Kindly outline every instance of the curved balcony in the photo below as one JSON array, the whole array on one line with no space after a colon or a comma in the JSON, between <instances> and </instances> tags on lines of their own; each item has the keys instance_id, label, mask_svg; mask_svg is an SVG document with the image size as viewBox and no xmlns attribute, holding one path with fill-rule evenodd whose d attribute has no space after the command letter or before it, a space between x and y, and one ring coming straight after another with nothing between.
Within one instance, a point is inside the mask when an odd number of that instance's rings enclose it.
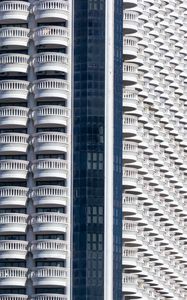
<instances>
[{"instance_id":1,"label":"curved balcony","mask_svg":"<svg viewBox=\"0 0 187 300\"><path fill-rule=\"evenodd\" d=\"M25 268L13 267L0 267L0 286L4 287L7 286L13 287L16 286L22 286L24 287L26 283L27 277L27 271L29 271Z\"/></svg>"},{"instance_id":2,"label":"curved balcony","mask_svg":"<svg viewBox=\"0 0 187 300\"><path fill-rule=\"evenodd\" d=\"M36 46L43 45L55 45L60 47L63 46L68 46L69 38L69 32L67 28L58 26L43 26L35 29L35 31L33 35L34 42Z\"/></svg>"},{"instance_id":3,"label":"curved balcony","mask_svg":"<svg viewBox=\"0 0 187 300\"><path fill-rule=\"evenodd\" d=\"M8 186L3 186L5 187L0 187L0 206L25 206L27 201L28 192L28 188L24 187Z\"/></svg>"},{"instance_id":4,"label":"curved balcony","mask_svg":"<svg viewBox=\"0 0 187 300\"><path fill-rule=\"evenodd\" d=\"M124 136L130 138L128 137L132 137L136 136L138 127L138 120L136 116L124 115L123 120L123 130Z\"/></svg>"},{"instance_id":5,"label":"curved balcony","mask_svg":"<svg viewBox=\"0 0 187 300\"><path fill-rule=\"evenodd\" d=\"M0 216L0 232L3 233L12 232L25 233L27 225L27 218L28 216L24 214L14 213L1 213Z\"/></svg>"},{"instance_id":6,"label":"curved balcony","mask_svg":"<svg viewBox=\"0 0 187 300\"><path fill-rule=\"evenodd\" d=\"M127 168L126 166L123 170L123 184L126 189L131 189L136 187L137 183L138 175L138 173L137 169L131 168Z\"/></svg>"},{"instance_id":7,"label":"curved balcony","mask_svg":"<svg viewBox=\"0 0 187 300\"><path fill-rule=\"evenodd\" d=\"M3 179L7 178L8 179L25 179L27 178L28 166L28 161L18 160L6 159L8 160L1 160L0 163L0 178Z\"/></svg>"},{"instance_id":8,"label":"curved balcony","mask_svg":"<svg viewBox=\"0 0 187 300\"><path fill-rule=\"evenodd\" d=\"M46 212L48 213L38 213L33 215L31 219L31 223L34 232L66 232L67 228L67 217L65 214L59 213L53 213L55 212L50 213Z\"/></svg>"},{"instance_id":9,"label":"curved balcony","mask_svg":"<svg viewBox=\"0 0 187 300\"><path fill-rule=\"evenodd\" d=\"M129 89L126 89L125 87L123 94L123 106L126 112L127 111L132 111L137 109L138 100L138 96L136 91L132 89L133 90Z\"/></svg>"},{"instance_id":10,"label":"curved balcony","mask_svg":"<svg viewBox=\"0 0 187 300\"><path fill-rule=\"evenodd\" d=\"M68 2L63 0L43 0L38 2L37 2L34 7L34 9L35 19L38 21L49 21L49 19L53 21L59 20L68 20L68 16L69 6Z\"/></svg>"},{"instance_id":11,"label":"curved balcony","mask_svg":"<svg viewBox=\"0 0 187 300\"><path fill-rule=\"evenodd\" d=\"M125 34L132 34L137 32L138 28L138 14L137 12L129 11L125 11L123 18L123 28L125 32Z\"/></svg>"},{"instance_id":12,"label":"curved balcony","mask_svg":"<svg viewBox=\"0 0 187 300\"><path fill-rule=\"evenodd\" d=\"M68 71L68 57L66 54L60 53L50 52L47 52L43 53L39 53L34 56L33 63L34 68L35 72L52 71L64 72L67 73Z\"/></svg>"},{"instance_id":13,"label":"curved balcony","mask_svg":"<svg viewBox=\"0 0 187 300\"><path fill-rule=\"evenodd\" d=\"M1 240L0 243L0 259L24 259L26 258L27 252L28 242L26 241L14 240L16 241L10 240Z\"/></svg>"},{"instance_id":14,"label":"curved balcony","mask_svg":"<svg viewBox=\"0 0 187 300\"><path fill-rule=\"evenodd\" d=\"M34 125L39 126L48 126L52 125L57 126L67 126L68 122L68 110L66 107L54 105L43 105L35 108L33 114L34 121Z\"/></svg>"},{"instance_id":15,"label":"curved balcony","mask_svg":"<svg viewBox=\"0 0 187 300\"><path fill-rule=\"evenodd\" d=\"M132 247L123 247L122 254L122 264L129 268L130 267L134 267L136 265L137 259L137 249Z\"/></svg>"},{"instance_id":16,"label":"curved balcony","mask_svg":"<svg viewBox=\"0 0 187 300\"><path fill-rule=\"evenodd\" d=\"M123 53L125 60L130 60L136 58L137 56L138 49L137 44L137 39L135 37L125 36L123 39Z\"/></svg>"},{"instance_id":17,"label":"curved balcony","mask_svg":"<svg viewBox=\"0 0 187 300\"><path fill-rule=\"evenodd\" d=\"M127 163L131 163L136 161L137 159L138 150L138 146L137 143L133 142L125 141L123 143L123 158L126 164Z\"/></svg>"},{"instance_id":18,"label":"curved balcony","mask_svg":"<svg viewBox=\"0 0 187 300\"><path fill-rule=\"evenodd\" d=\"M125 86L128 86L133 85L137 83L137 65L134 63L130 63L128 62L123 64L123 79Z\"/></svg>"},{"instance_id":19,"label":"curved balcony","mask_svg":"<svg viewBox=\"0 0 187 300\"><path fill-rule=\"evenodd\" d=\"M28 136L27 134L17 133L4 133L0 134L0 153L12 154L15 153L26 153L28 144Z\"/></svg>"},{"instance_id":20,"label":"curved balcony","mask_svg":"<svg viewBox=\"0 0 187 300\"><path fill-rule=\"evenodd\" d=\"M35 179L44 178L54 178L65 179L67 178L68 170L68 165L67 161L60 159L39 159L35 161L34 160L32 167L32 169L34 176Z\"/></svg>"},{"instance_id":21,"label":"curved balcony","mask_svg":"<svg viewBox=\"0 0 187 300\"><path fill-rule=\"evenodd\" d=\"M20 80L3 80L1 81L0 82L0 99L16 99L27 100L29 82Z\"/></svg>"},{"instance_id":22,"label":"curved balcony","mask_svg":"<svg viewBox=\"0 0 187 300\"><path fill-rule=\"evenodd\" d=\"M129 295L133 294L136 294L137 292L137 276L132 274L123 274L122 279L122 290L125 294L126 295L131 294Z\"/></svg>"},{"instance_id":23,"label":"curved balcony","mask_svg":"<svg viewBox=\"0 0 187 300\"><path fill-rule=\"evenodd\" d=\"M1 294L0 296L0 300L28 300L28 296L26 295L16 294L12 295L14 294Z\"/></svg>"},{"instance_id":24,"label":"curved balcony","mask_svg":"<svg viewBox=\"0 0 187 300\"><path fill-rule=\"evenodd\" d=\"M49 266L51 267L37 267L33 272L31 278L32 278L33 286L66 286L67 282L67 275L68 277L67 269L60 267L55 267Z\"/></svg>"},{"instance_id":25,"label":"curved balcony","mask_svg":"<svg viewBox=\"0 0 187 300\"><path fill-rule=\"evenodd\" d=\"M9 53L11 54L1 54L0 57L0 73L9 72L14 72L27 73L28 63L29 56L28 55L20 54L13 54Z\"/></svg>"},{"instance_id":26,"label":"curved balcony","mask_svg":"<svg viewBox=\"0 0 187 300\"><path fill-rule=\"evenodd\" d=\"M36 81L35 80L33 87L34 95L35 99L46 98L54 98L67 99L69 94L69 86L67 81L66 80L56 79L41 79Z\"/></svg>"},{"instance_id":27,"label":"curved balcony","mask_svg":"<svg viewBox=\"0 0 187 300\"><path fill-rule=\"evenodd\" d=\"M67 152L68 150L68 138L67 134L62 133L58 132L40 132L42 133L37 133L33 138L34 151L37 153L46 152L51 152L51 151L59 153L60 152Z\"/></svg>"},{"instance_id":28,"label":"curved balcony","mask_svg":"<svg viewBox=\"0 0 187 300\"><path fill-rule=\"evenodd\" d=\"M132 215L136 214L137 210L137 205L138 201L137 200L137 196L129 194L125 194L124 196L123 194L123 199L122 206L123 212L124 214L130 216L128 215Z\"/></svg>"},{"instance_id":29,"label":"curved balcony","mask_svg":"<svg viewBox=\"0 0 187 300\"><path fill-rule=\"evenodd\" d=\"M67 296L66 295L58 294L50 294L46 293L48 294L37 294L32 296L31 300L68 300ZM8 298L7 300L9 300Z\"/></svg>"},{"instance_id":30,"label":"curved balcony","mask_svg":"<svg viewBox=\"0 0 187 300\"><path fill-rule=\"evenodd\" d=\"M50 186L46 185L44 186L38 186L33 188L32 195L33 202L35 206L47 206L51 204L54 205L61 206L65 206L67 205L68 195L68 190L66 187L58 186Z\"/></svg>"},{"instance_id":31,"label":"curved balcony","mask_svg":"<svg viewBox=\"0 0 187 300\"><path fill-rule=\"evenodd\" d=\"M136 240L137 234L137 223L136 223L132 221L123 221L123 225L122 230L123 238L126 240Z\"/></svg>"},{"instance_id":32,"label":"curved balcony","mask_svg":"<svg viewBox=\"0 0 187 300\"><path fill-rule=\"evenodd\" d=\"M15 21L17 21L17 23L24 21L27 21L28 16L29 12L29 8L30 4L28 2L18 1L2 1L0 4L0 22L2 21L7 23L11 23Z\"/></svg>"},{"instance_id":33,"label":"curved balcony","mask_svg":"<svg viewBox=\"0 0 187 300\"><path fill-rule=\"evenodd\" d=\"M38 241L34 241L31 246L31 250L33 254L33 258L36 259L48 258L63 259L65 260L67 257L67 251L68 251L66 242L62 240L36 240Z\"/></svg>"},{"instance_id":34,"label":"curved balcony","mask_svg":"<svg viewBox=\"0 0 187 300\"><path fill-rule=\"evenodd\" d=\"M17 127L22 126L26 127L28 118L28 108L15 106L6 106L4 107L0 107L0 127L8 127L12 126Z\"/></svg>"},{"instance_id":35,"label":"curved balcony","mask_svg":"<svg viewBox=\"0 0 187 300\"><path fill-rule=\"evenodd\" d=\"M1 47L5 46L9 46L24 47L24 48L27 47L29 39L29 29L25 28L17 27L3 27L1 28L0 29L0 45Z\"/></svg>"}]
</instances>

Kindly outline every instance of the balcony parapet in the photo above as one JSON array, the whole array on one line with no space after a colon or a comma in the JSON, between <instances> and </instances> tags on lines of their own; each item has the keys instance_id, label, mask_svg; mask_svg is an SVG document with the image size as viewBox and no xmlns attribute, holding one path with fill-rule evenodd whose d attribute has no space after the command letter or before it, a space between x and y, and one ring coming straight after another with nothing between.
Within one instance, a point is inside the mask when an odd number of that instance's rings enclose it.
<instances>
[{"instance_id":1,"label":"balcony parapet","mask_svg":"<svg viewBox=\"0 0 187 300\"><path fill-rule=\"evenodd\" d=\"M68 57L66 54L60 53L50 52L47 52L43 53L39 53L35 55L34 56L33 60L33 64L35 71L35 72L48 71L54 71L67 72L68 70Z\"/></svg>"},{"instance_id":2,"label":"balcony parapet","mask_svg":"<svg viewBox=\"0 0 187 300\"><path fill-rule=\"evenodd\" d=\"M35 206L39 205L39 206L52 204L55 205L67 205L68 191L69 190L65 187L59 186L50 186L44 185L46 186L38 186L33 188L31 195L32 198Z\"/></svg>"},{"instance_id":3,"label":"balcony parapet","mask_svg":"<svg viewBox=\"0 0 187 300\"><path fill-rule=\"evenodd\" d=\"M41 79L34 82L33 87L34 97L37 98L58 98L67 99L69 92L69 86L68 81L59 79L52 79L48 78L46 79Z\"/></svg>"},{"instance_id":4,"label":"balcony parapet","mask_svg":"<svg viewBox=\"0 0 187 300\"><path fill-rule=\"evenodd\" d=\"M27 270L26 268L12 267L0 267L0 286L4 287L7 286L12 286L10 287L19 286L25 286L27 278Z\"/></svg>"},{"instance_id":5,"label":"balcony parapet","mask_svg":"<svg viewBox=\"0 0 187 300\"><path fill-rule=\"evenodd\" d=\"M43 132L35 134L32 140L34 147L34 151L37 152L46 152L50 151L61 152L67 152L68 148L68 138L67 134L62 133L58 132Z\"/></svg>"},{"instance_id":6,"label":"balcony parapet","mask_svg":"<svg viewBox=\"0 0 187 300\"><path fill-rule=\"evenodd\" d=\"M28 17L30 3L22 1L2 1L0 4L0 21L6 21L6 23L8 23L12 20L26 21Z\"/></svg>"},{"instance_id":7,"label":"balcony parapet","mask_svg":"<svg viewBox=\"0 0 187 300\"><path fill-rule=\"evenodd\" d=\"M31 246L31 250L33 254L34 259L45 258L49 258L66 259L67 257L67 250L68 252L67 244L65 241L57 240L36 240L38 241L34 241Z\"/></svg>"},{"instance_id":8,"label":"balcony parapet","mask_svg":"<svg viewBox=\"0 0 187 300\"><path fill-rule=\"evenodd\" d=\"M31 224L33 227L33 231L36 232L66 232L67 226L67 215L60 213L35 213L37 214L33 214L31 220Z\"/></svg>"},{"instance_id":9,"label":"balcony parapet","mask_svg":"<svg viewBox=\"0 0 187 300\"><path fill-rule=\"evenodd\" d=\"M24 187L4 186L5 187L0 187L0 206L6 205L7 206L25 206L26 204L27 199L28 195L28 188Z\"/></svg>"},{"instance_id":10,"label":"balcony parapet","mask_svg":"<svg viewBox=\"0 0 187 300\"><path fill-rule=\"evenodd\" d=\"M20 241L14 240L16 241L10 240L1 240L0 243L0 258L3 259L12 259L10 258L17 259L25 259L25 258L27 254L28 242L24 241Z\"/></svg>"},{"instance_id":11,"label":"balcony parapet","mask_svg":"<svg viewBox=\"0 0 187 300\"><path fill-rule=\"evenodd\" d=\"M3 27L1 28L0 29L0 46L14 46L27 47L29 40L29 29L25 28L17 27Z\"/></svg>"},{"instance_id":12,"label":"balcony parapet","mask_svg":"<svg viewBox=\"0 0 187 300\"><path fill-rule=\"evenodd\" d=\"M39 21L40 19L40 21L51 18L56 20L68 20L68 17L69 5L68 1L58 0L51 0L53 1L47 0L41 0L43 1L36 2L34 6L34 12L36 20Z\"/></svg>"},{"instance_id":13,"label":"balcony parapet","mask_svg":"<svg viewBox=\"0 0 187 300\"><path fill-rule=\"evenodd\" d=\"M57 178L67 178L68 172L68 163L66 160L58 159L39 159L35 161L34 161L32 166L32 170L34 175L34 178Z\"/></svg>"},{"instance_id":14,"label":"balcony parapet","mask_svg":"<svg viewBox=\"0 0 187 300\"><path fill-rule=\"evenodd\" d=\"M29 82L20 80L4 80L0 81L0 99L18 99L27 100L28 92Z\"/></svg>"},{"instance_id":15,"label":"balcony parapet","mask_svg":"<svg viewBox=\"0 0 187 300\"><path fill-rule=\"evenodd\" d=\"M36 46L43 45L51 45L68 46L69 38L69 32L67 28L58 26L43 26L36 28L33 35L34 42Z\"/></svg>"},{"instance_id":16,"label":"balcony parapet","mask_svg":"<svg viewBox=\"0 0 187 300\"><path fill-rule=\"evenodd\" d=\"M32 273L31 277L34 286L38 286L47 285L52 286L50 285L66 286L67 284L67 275L68 277L67 269L59 267L37 267Z\"/></svg>"}]
</instances>

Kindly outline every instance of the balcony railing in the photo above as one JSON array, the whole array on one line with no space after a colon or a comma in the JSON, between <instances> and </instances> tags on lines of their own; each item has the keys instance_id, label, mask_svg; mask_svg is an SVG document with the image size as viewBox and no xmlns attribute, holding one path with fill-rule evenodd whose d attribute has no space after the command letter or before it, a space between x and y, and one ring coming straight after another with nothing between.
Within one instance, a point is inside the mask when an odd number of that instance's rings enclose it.
<instances>
[{"instance_id":1,"label":"balcony railing","mask_svg":"<svg viewBox=\"0 0 187 300\"><path fill-rule=\"evenodd\" d=\"M59 79L53 79L47 78L49 79L41 79L34 82L33 89L35 98L41 98L45 97L46 98L50 97L55 98L61 98L65 99L68 97L69 87L68 81Z\"/></svg>"},{"instance_id":2,"label":"balcony railing","mask_svg":"<svg viewBox=\"0 0 187 300\"><path fill-rule=\"evenodd\" d=\"M33 37L36 46L37 45L48 44L48 45L55 44L61 46L67 46L68 44L69 36L69 32L67 28L58 26L41 26L43 27L38 27L35 31Z\"/></svg>"},{"instance_id":3,"label":"balcony railing","mask_svg":"<svg viewBox=\"0 0 187 300\"><path fill-rule=\"evenodd\" d=\"M34 205L56 204L61 205L65 205L67 204L68 190L66 187L58 186L40 186L33 188L31 195L34 202Z\"/></svg>"},{"instance_id":4,"label":"balcony railing","mask_svg":"<svg viewBox=\"0 0 187 300\"><path fill-rule=\"evenodd\" d=\"M0 4L0 20L21 20L25 20L26 22L29 13L29 9L30 3L25 2L21 1L2 1Z\"/></svg>"},{"instance_id":5,"label":"balcony railing","mask_svg":"<svg viewBox=\"0 0 187 300\"><path fill-rule=\"evenodd\" d=\"M1 47L4 46L13 45L25 47L27 46L29 39L29 29L25 28L17 27L4 27L0 28L0 41Z\"/></svg>"},{"instance_id":6,"label":"balcony railing","mask_svg":"<svg viewBox=\"0 0 187 300\"><path fill-rule=\"evenodd\" d=\"M33 64L35 69L35 72L42 71L46 71L50 70L55 71L67 72L68 68L68 57L66 54L60 53L50 52L46 52L44 53L40 53L35 55L33 60Z\"/></svg>"},{"instance_id":7,"label":"balcony railing","mask_svg":"<svg viewBox=\"0 0 187 300\"><path fill-rule=\"evenodd\" d=\"M66 152L68 147L68 138L67 134L62 133L58 132L46 132L42 133L37 133L33 138L33 143L35 152L40 152L51 151L49 150L60 152L58 151Z\"/></svg>"},{"instance_id":8,"label":"balcony railing","mask_svg":"<svg viewBox=\"0 0 187 300\"><path fill-rule=\"evenodd\" d=\"M58 0L48 1L50 0L42 0L44 1L36 2L36 3L34 7L34 11L36 19L37 20L49 18L63 19L67 20L68 19L68 15L69 5L68 1Z\"/></svg>"},{"instance_id":9,"label":"balcony railing","mask_svg":"<svg viewBox=\"0 0 187 300\"><path fill-rule=\"evenodd\" d=\"M20 80L3 80L1 81L0 82L0 99L8 98L13 99L11 98L16 99L14 98L26 100L27 99L29 82Z\"/></svg>"}]
</instances>

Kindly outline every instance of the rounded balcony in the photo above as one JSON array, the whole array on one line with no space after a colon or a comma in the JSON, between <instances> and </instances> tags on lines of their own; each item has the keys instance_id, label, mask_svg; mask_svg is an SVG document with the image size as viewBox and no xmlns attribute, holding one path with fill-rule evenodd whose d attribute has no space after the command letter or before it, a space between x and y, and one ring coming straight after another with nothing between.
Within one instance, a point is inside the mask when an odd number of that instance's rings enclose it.
<instances>
[{"instance_id":1,"label":"rounded balcony","mask_svg":"<svg viewBox=\"0 0 187 300\"><path fill-rule=\"evenodd\" d=\"M44 21L49 21L49 19L52 21L57 21L66 20L67 22L68 18L69 5L68 1L60 0L41 0L43 1L36 2L34 8L35 19L39 22Z\"/></svg>"},{"instance_id":2,"label":"rounded balcony","mask_svg":"<svg viewBox=\"0 0 187 300\"><path fill-rule=\"evenodd\" d=\"M42 212L44 213L37 213L32 216L31 220L31 224L34 232L58 232L63 233L61 232L66 232L67 228L67 217L65 214L52 212L46 213Z\"/></svg>"},{"instance_id":3,"label":"rounded balcony","mask_svg":"<svg viewBox=\"0 0 187 300\"><path fill-rule=\"evenodd\" d=\"M58 26L42 26L37 28L36 28L33 35L34 42L36 46L45 45L56 46L63 47L61 46L66 46L67 48L69 41L69 32L67 28Z\"/></svg>"},{"instance_id":4,"label":"rounded balcony","mask_svg":"<svg viewBox=\"0 0 187 300\"><path fill-rule=\"evenodd\" d=\"M122 181L125 188L125 189L129 189L136 188L138 177L138 170L134 168L124 167L123 170L123 179Z\"/></svg>"},{"instance_id":5,"label":"rounded balcony","mask_svg":"<svg viewBox=\"0 0 187 300\"><path fill-rule=\"evenodd\" d=\"M15 21L18 23L25 21L27 21L29 10L30 3L22 1L2 1L0 4L0 22L6 23L10 23L10 24Z\"/></svg>"},{"instance_id":6,"label":"rounded balcony","mask_svg":"<svg viewBox=\"0 0 187 300\"><path fill-rule=\"evenodd\" d=\"M35 72L51 71L55 71L67 73L68 71L68 57L66 54L60 53L50 52L47 52L43 53L39 53L35 55L34 54L33 64Z\"/></svg>"},{"instance_id":7,"label":"rounded balcony","mask_svg":"<svg viewBox=\"0 0 187 300\"><path fill-rule=\"evenodd\" d=\"M137 83L137 65L134 63L127 62L123 64L123 81L125 85L125 86L129 86L133 85Z\"/></svg>"},{"instance_id":8,"label":"rounded balcony","mask_svg":"<svg viewBox=\"0 0 187 300\"><path fill-rule=\"evenodd\" d=\"M26 127L28 118L28 108L15 106L6 106L4 107L0 107L0 127L7 127L14 126L15 128L18 127Z\"/></svg>"},{"instance_id":9,"label":"rounded balcony","mask_svg":"<svg viewBox=\"0 0 187 300\"><path fill-rule=\"evenodd\" d=\"M26 268L12 267L0 267L0 286L4 288L5 286L16 287L14 286L24 287L26 283L27 278L27 274L28 270Z\"/></svg>"},{"instance_id":10,"label":"rounded balcony","mask_svg":"<svg viewBox=\"0 0 187 300\"><path fill-rule=\"evenodd\" d=\"M34 288L36 286L66 286L68 277L67 269L60 267L55 267L51 266L49 267L37 267L32 273L31 277L33 284Z\"/></svg>"},{"instance_id":11,"label":"rounded balcony","mask_svg":"<svg viewBox=\"0 0 187 300\"><path fill-rule=\"evenodd\" d=\"M38 186L33 188L31 196L32 196L33 202L35 206L46 206L50 205L65 206L67 205L68 195L68 190L66 187L60 186L46 185L44 186Z\"/></svg>"},{"instance_id":12,"label":"rounded balcony","mask_svg":"<svg viewBox=\"0 0 187 300\"><path fill-rule=\"evenodd\" d=\"M137 202L138 204L137 196L129 194L124 194L126 195L123 195L122 205L122 209L124 214L130 216L128 215L133 215L137 213Z\"/></svg>"},{"instance_id":13,"label":"rounded balcony","mask_svg":"<svg viewBox=\"0 0 187 300\"><path fill-rule=\"evenodd\" d=\"M32 169L34 176L35 179L44 178L44 179L49 178L53 178L66 179L68 174L68 162L64 160L60 159L39 159L35 161L34 160L32 167Z\"/></svg>"},{"instance_id":14,"label":"rounded balcony","mask_svg":"<svg viewBox=\"0 0 187 300\"><path fill-rule=\"evenodd\" d=\"M67 296L62 294L50 294L46 293L48 294L37 294L32 296L31 300L68 300ZM9 300L8 298L7 300Z\"/></svg>"},{"instance_id":15,"label":"rounded balcony","mask_svg":"<svg viewBox=\"0 0 187 300\"><path fill-rule=\"evenodd\" d=\"M124 239L129 241L136 240L137 236L137 223L136 223L132 221L123 221L122 232L123 236L123 240Z\"/></svg>"},{"instance_id":16,"label":"rounded balcony","mask_svg":"<svg viewBox=\"0 0 187 300\"><path fill-rule=\"evenodd\" d=\"M0 163L0 178L3 179L25 179L27 178L28 168L28 161L18 160L9 159L5 160L1 160Z\"/></svg>"},{"instance_id":17,"label":"rounded balcony","mask_svg":"<svg viewBox=\"0 0 187 300\"><path fill-rule=\"evenodd\" d=\"M136 161L137 160L138 148L138 144L134 142L126 141L124 141L123 144L123 159L125 163L131 163Z\"/></svg>"},{"instance_id":18,"label":"rounded balcony","mask_svg":"<svg viewBox=\"0 0 187 300\"><path fill-rule=\"evenodd\" d=\"M123 118L123 132L124 136L128 138L133 137L137 135L138 124L138 120L136 116L128 115L124 115Z\"/></svg>"},{"instance_id":19,"label":"rounded balcony","mask_svg":"<svg viewBox=\"0 0 187 300\"><path fill-rule=\"evenodd\" d=\"M27 254L28 248L28 243L27 241L15 240L1 240L0 243L0 259L25 259Z\"/></svg>"},{"instance_id":20,"label":"rounded balcony","mask_svg":"<svg viewBox=\"0 0 187 300\"><path fill-rule=\"evenodd\" d=\"M53 125L54 126L67 126L68 122L68 110L66 107L55 105L41 105L43 106L38 106L34 109L33 113L34 125L38 126L39 127L44 127Z\"/></svg>"},{"instance_id":21,"label":"rounded balcony","mask_svg":"<svg viewBox=\"0 0 187 300\"><path fill-rule=\"evenodd\" d=\"M137 32L138 28L138 13L134 11L125 11L123 17L123 27L125 34L132 34Z\"/></svg>"},{"instance_id":22,"label":"rounded balcony","mask_svg":"<svg viewBox=\"0 0 187 300\"><path fill-rule=\"evenodd\" d=\"M15 294L1 294L0 296L0 300L28 300L28 296L27 295Z\"/></svg>"},{"instance_id":23,"label":"rounded balcony","mask_svg":"<svg viewBox=\"0 0 187 300\"><path fill-rule=\"evenodd\" d=\"M122 290L125 294L127 297L130 293L130 298L132 294L136 294L137 292L137 276L132 274L123 274L122 279Z\"/></svg>"},{"instance_id":24,"label":"rounded balcony","mask_svg":"<svg viewBox=\"0 0 187 300\"><path fill-rule=\"evenodd\" d=\"M14 213L1 213L0 216L0 232L3 233L15 232L20 233L26 233L27 221L28 216L24 214Z\"/></svg>"},{"instance_id":25,"label":"rounded balcony","mask_svg":"<svg viewBox=\"0 0 187 300\"><path fill-rule=\"evenodd\" d=\"M67 81L66 80L56 79L52 79L48 78L46 79L41 79L34 82L33 89L35 99L48 98L67 99L69 94L69 86Z\"/></svg>"},{"instance_id":26,"label":"rounded balcony","mask_svg":"<svg viewBox=\"0 0 187 300\"><path fill-rule=\"evenodd\" d=\"M137 109L138 99L137 91L129 89L127 89L125 88L123 92L123 104L124 110L130 112L128 111L132 111Z\"/></svg>"},{"instance_id":27,"label":"rounded balcony","mask_svg":"<svg viewBox=\"0 0 187 300\"><path fill-rule=\"evenodd\" d=\"M135 266L137 262L137 249L132 247L123 247L122 252L122 264L129 268L134 267L135 267Z\"/></svg>"},{"instance_id":28,"label":"rounded balcony","mask_svg":"<svg viewBox=\"0 0 187 300\"><path fill-rule=\"evenodd\" d=\"M128 36L125 36L123 39L123 53L125 60L130 60L136 58L137 56L138 49L137 44L137 38Z\"/></svg>"},{"instance_id":29,"label":"rounded balcony","mask_svg":"<svg viewBox=\"0 0 187 300\"><path fill-rule=\"evenodd\" d=\"M12 46L17 47L15 48L21 47L19 48L24 48L28 46L29 38L29 29L20 27L3 27L1 28L0 29L0 47L7 46L11 47Z\"/></svg>"},{"instance_id":30,"label":"rounded balcony","mask_svg":"<svg viewBox=\"0 0 187 300\"><path fill-rule=\"evenodd\" d=\"M3 133L1 134L0 135L0 154L4 153L8 154L21 153L26 153L28 145L28 136L27 134L19 133Z\"/></svg>"},{"instance_id":31,"label":"rounded balcony","mask_svg":"<svg viewBox=\"0 0 187 300\"><path fill-rule=\"evenodd\" d=\"M63 260L67 259L67 251L68 251L66 242L62 240L36 240L38 241L34 241L31 246L31 249L33 256L34 259L41 259L46 258L51 259L49 258L58 259L63 259Z\"/></svg>"},{"instance_id":32,"label":"rounded balcony","mask_svg":"<svg viewBox=\"0 0 187 300\"><path fill-rule=\"evenodd\" d=\"M0 82L0 99L14 100L27 100L29 82L20 80L3 80L1 81ZM20 68L20 66L17 67L18 68ZM15 67L16 69L16 65Z\"/></svg>"},{"instance_id":33,"label":"rounded balcony","mask_svg":"<svg viewBox=\"0 0 187 300\"><path fill-rule=\"evenodd\" d=\"M24 187L8 186L3 186L5 187L0 187L0 206L12 206L16 207L19 206L23 206L23 208L26 204L28 195L28 188Z\"/></svg>"},{"instance_id":34,"label":"rounded balcony","mask_svg":"<svg viewBox=\"0 0 187 300\"><path fill-rule=\"evenodd\" d=\"M63 152L67 152L68 150L68 138L67 134L62 133L58 132L40 132L42 133L37 133L33 138L34 151L37 153L43 153L43 152L47 153L52 151L54 154L54 152L58 153Z\"/></svg>"},{"instance_id":35,"label":"rounded balcony","mask_svg":"<svg viewBox=\"0 0 187 300\"><path fill-rule=\"evenodd\" d=\"M20 54L13 54L10 53L6 54L1 54L0 57L0 73L12 72L27 73L28 65L28 61L29 57L28 55Z\"/></svg>"}]
</instances>

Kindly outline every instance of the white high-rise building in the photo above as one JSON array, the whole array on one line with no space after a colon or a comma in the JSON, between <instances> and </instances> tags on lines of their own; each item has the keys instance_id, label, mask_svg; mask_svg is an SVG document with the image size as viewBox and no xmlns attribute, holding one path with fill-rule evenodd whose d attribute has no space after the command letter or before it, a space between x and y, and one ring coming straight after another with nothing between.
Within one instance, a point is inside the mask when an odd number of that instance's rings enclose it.
<instances>
[{"instance_id":1,"label":"white high-rise building","mask_svg":"<svg viewBox=\"0 0 187 300\"><path fill-rule=\"evenodd\" d=\"M123 50L124 59L123 80L124 84L123 101L123 163L123 255L122 259L123 271L122 287L124 300L138 299L147 300L187 300L187 294L187 0L123 0L124 10L123 27L124 31Z\"/></svg>"},{"instance_id":2,"label":"white high-rise building","mask_svg":"<svg viewBox=\"0 0 187 300\"><path fill-rule=\"evenodd\" d=\"M122 176L122 22L123 17L122 0L1 0L0 5L0 300L120 300L122 292L122 265L121 261L122 243L122 218L121 214Z\"/></svg>"}]
</instances>

